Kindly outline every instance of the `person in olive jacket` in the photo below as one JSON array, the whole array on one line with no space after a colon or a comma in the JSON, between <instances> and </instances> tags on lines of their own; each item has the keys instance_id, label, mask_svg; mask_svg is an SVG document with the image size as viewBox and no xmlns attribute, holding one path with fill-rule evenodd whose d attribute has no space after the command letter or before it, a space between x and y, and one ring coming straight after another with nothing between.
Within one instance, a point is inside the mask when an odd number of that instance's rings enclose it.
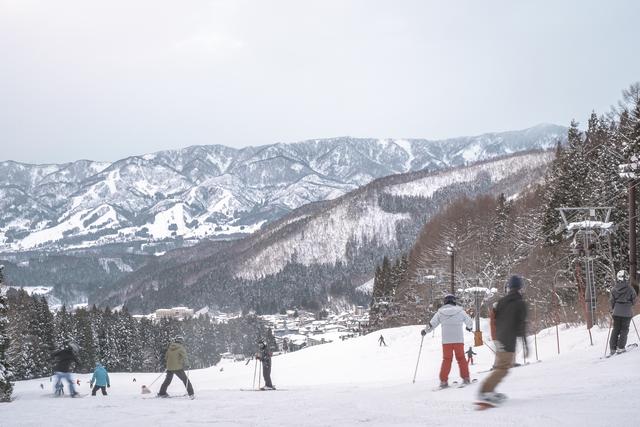
<instances>
[{"instance_id":1,"label":"person in olive jacket","mask_svg":"<svg viewBox=\"0 0 640 427\"><path fill-rule=\"evenodd\" d=\"M187 353L183 345L183 339L181 336L177 336L169 346L166 355L166 377L158 393L158 397L168 397L167 389L173 379L174 373L184 384L190 398L194 398L194 391L190 381L185 373L184 368L187 361Z\"/></svg>"},{"instance_id":2,"label":"person in olive jacket","mask_svg":"<svg viewBox=\"0 0 640 427\"><path fill-rule=\"evenodd\" d=\"M610 309L613 321L613 326L609 345L611 354L621 353L625 350L630 323L633 316L633 312L632 308L636 301L637 295L634 289L629 285L628 278L628 273L624 270L620 270L617 274L617 281L612 290L610 296Z\"/></svg>"}]
</instances>

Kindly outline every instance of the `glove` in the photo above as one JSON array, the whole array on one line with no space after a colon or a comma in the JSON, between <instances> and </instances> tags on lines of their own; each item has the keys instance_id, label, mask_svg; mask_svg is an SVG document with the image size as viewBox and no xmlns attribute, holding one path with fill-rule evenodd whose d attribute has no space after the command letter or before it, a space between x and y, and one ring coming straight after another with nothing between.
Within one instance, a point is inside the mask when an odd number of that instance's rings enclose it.
<instances>
[{"instance_id":1,"label":"glove","mask_svg":"<svg viewBox=\"0 0 640 427\"><path fill-rule=\"evenodd\" d=\"M472 332L472 328L468 328L467 326L466 330L469 332Z\"/></svg>"},{"instance_id":2,"label":"glove","mask_svg":"<svg viewBox=\"0 0 640 427\"><path fill-rule=\"evenodd\" d=\"M107 384L107 388L110 388L110 384Z\"/></svg>"},{"instance_id":3,"label":"glove","mask_svg":"<svg viewBox=\"0 0 640 427\"><path fill-rule=\"evenodd\" d=\"M421 330L421 335L424 337L427 333L426 329L422 329L424 330Z\"/></svg>"},{"instance_id":4,"label":"glove","mask_svg":"<svg viewBox=\"0 0 640 427\"><path fill-rule=\"evenodd\" d=\"M93 383L90 382L90 388L94 387L93 386Z\"/></svg>"}]
</instances>

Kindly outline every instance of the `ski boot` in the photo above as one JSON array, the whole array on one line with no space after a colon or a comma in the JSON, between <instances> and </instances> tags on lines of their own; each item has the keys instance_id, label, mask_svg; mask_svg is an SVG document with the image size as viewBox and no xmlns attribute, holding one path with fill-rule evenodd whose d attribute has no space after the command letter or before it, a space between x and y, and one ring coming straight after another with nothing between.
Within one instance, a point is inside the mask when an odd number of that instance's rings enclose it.
<instances>
[{"instance_id":1,"label":"ski boot","mask_svg":"<svg viewBox=\"0 0 640 427\"><path fill-rule=\"evenodd\" d=\"M448 381L441 381L439 387L440 389L444 389L449 387Z\"/></svg>"}]
</instances>

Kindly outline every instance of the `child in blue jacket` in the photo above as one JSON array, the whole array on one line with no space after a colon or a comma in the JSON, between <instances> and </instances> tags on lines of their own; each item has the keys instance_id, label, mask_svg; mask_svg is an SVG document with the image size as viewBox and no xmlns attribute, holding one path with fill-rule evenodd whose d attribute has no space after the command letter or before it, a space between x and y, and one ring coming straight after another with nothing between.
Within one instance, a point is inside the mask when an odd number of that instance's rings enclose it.
<instances>
[{"instance_id":1,"label":"child in blue jacket","mask_svg":"<svg viewBox=\"0 0 640 427\"><path fill-rule=\"evenodd\" d=\"M110 383L108 373L105 367L99 363L97 363L91 380L90 382L90 386L93 387L92 392L92 396L95 396L98 389L101 389L103 395L107 396L106 387L110 387Z\"/></svg>"}]
</instances>

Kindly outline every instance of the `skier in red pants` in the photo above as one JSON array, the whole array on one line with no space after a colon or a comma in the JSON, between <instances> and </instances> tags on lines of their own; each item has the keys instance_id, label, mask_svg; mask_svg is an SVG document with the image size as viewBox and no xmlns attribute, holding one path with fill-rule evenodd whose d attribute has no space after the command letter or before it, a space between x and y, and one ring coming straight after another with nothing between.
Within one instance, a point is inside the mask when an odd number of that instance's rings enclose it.
<instances>
[{"instance_id":1,"label":"skier in red pants","mask_svg":"<svg viewBox=\"0 0 640 427\"><path fill-rule=\"evenodd\" d=\"M456 297L450 294L444 297L444 304L433 317L425 329L420 332L423 336L441 324L442 330L443 359L440 371L440 388L444 388L448 387L448 378L454 354L459 367L460 375L464 384L470 384L470 378L467 361L465 357L463 329L462 330L463 323L467 330L471 332L473 324L472 320L460 306L456 305Z\"/></svg>"}]
</instances>

